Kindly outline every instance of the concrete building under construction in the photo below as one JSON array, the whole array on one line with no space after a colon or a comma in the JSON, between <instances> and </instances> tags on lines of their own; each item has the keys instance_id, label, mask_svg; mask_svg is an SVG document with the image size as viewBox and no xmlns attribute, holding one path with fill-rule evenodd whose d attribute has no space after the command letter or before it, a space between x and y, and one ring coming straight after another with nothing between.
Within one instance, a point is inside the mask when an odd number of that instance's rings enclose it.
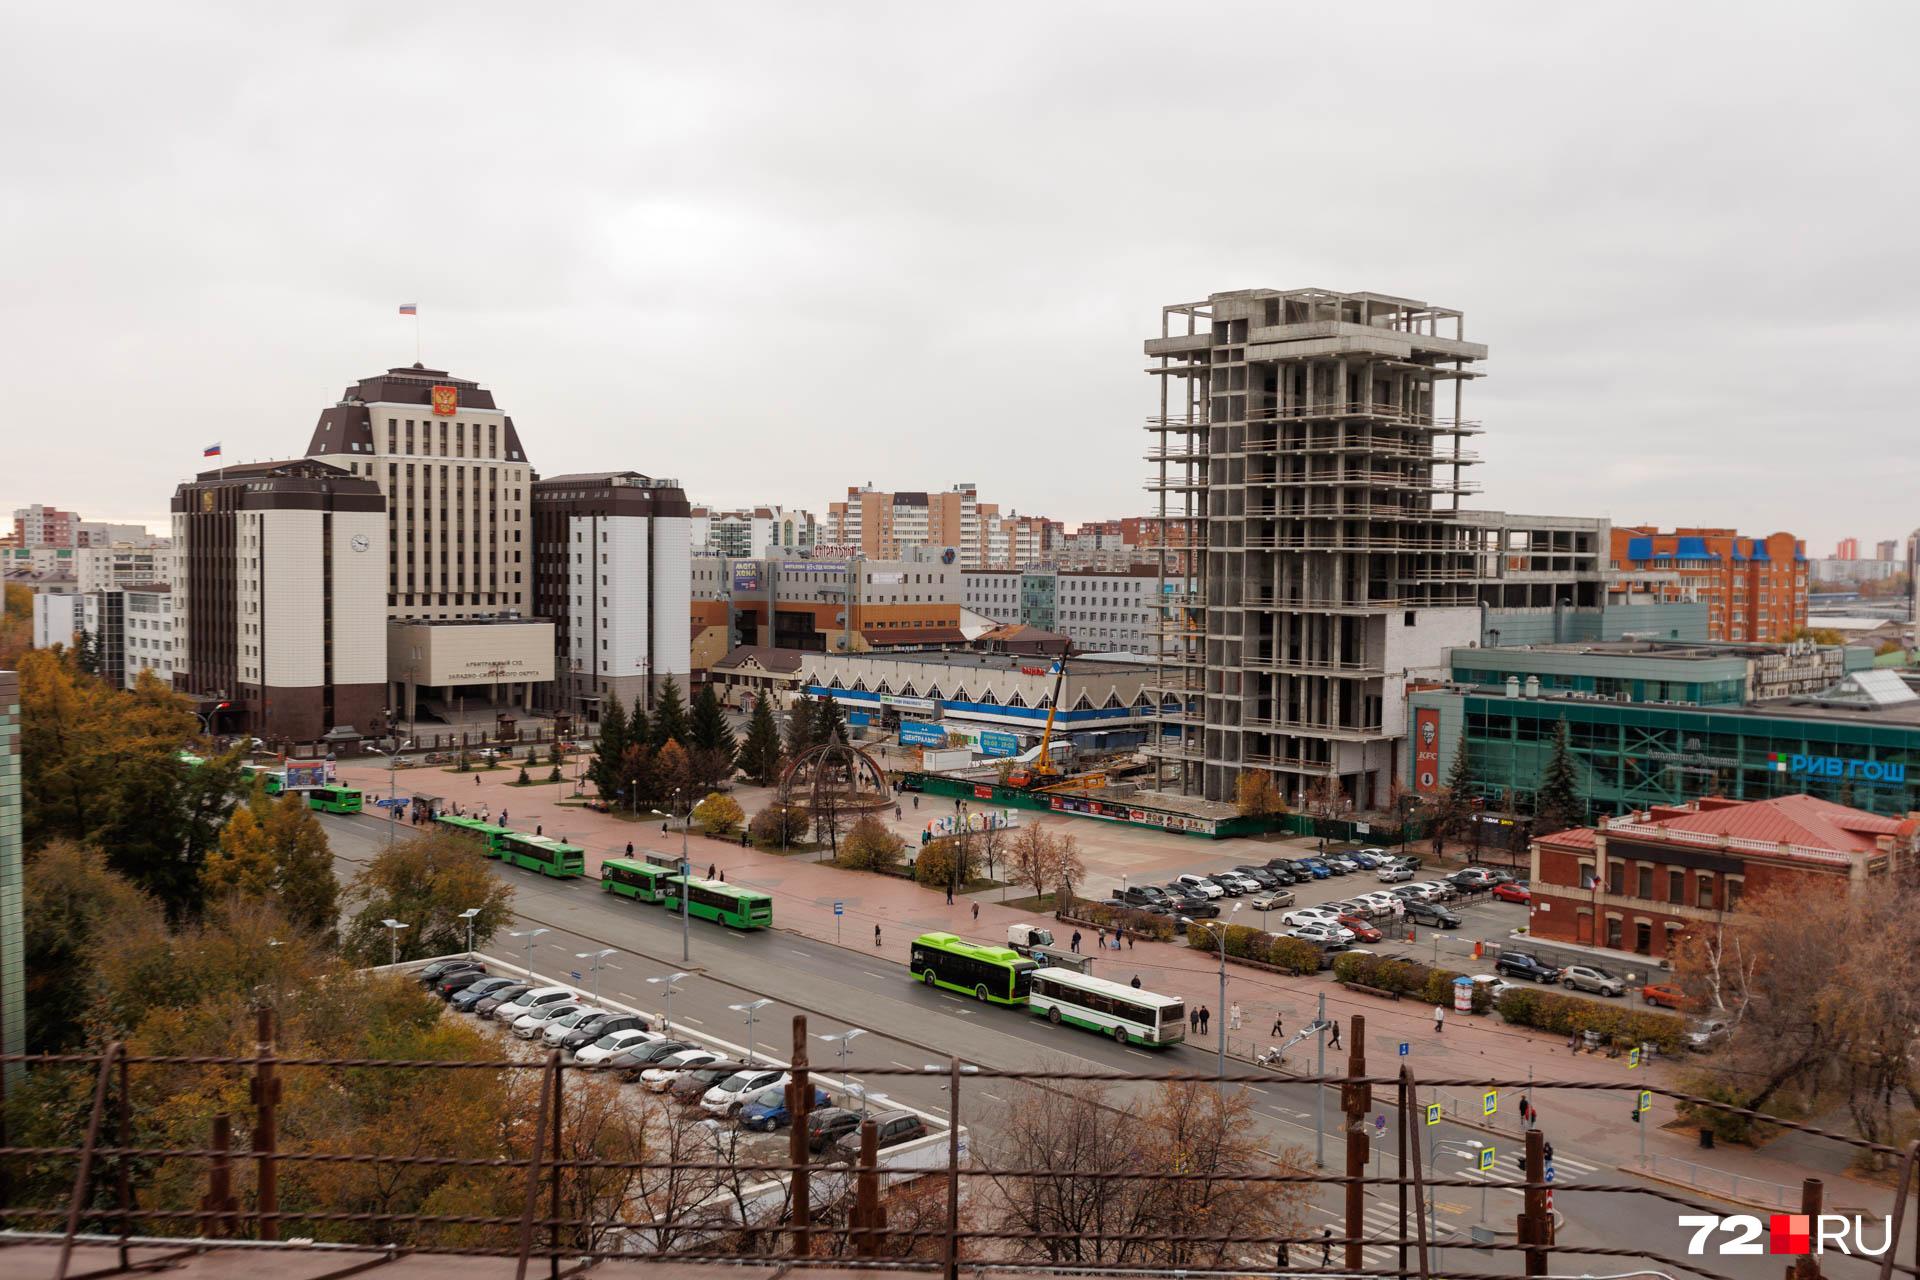
<instances>
[{"instance_id":1,"label":"concrete building under construction","mask_svg":"<svg viewBox=\"0 0 1920 1280\"><path fill-rule=\"evenodd\" d=\"M1385 808L1405 734L1405 681L1410 670L1434 667L1446 649L1480 641L1479 587L1489 571L1474 535L1457 518L1466 467L1479 459L1461 445L1480 428L1462 415L1462 390L1486 348L1465 338L1461 312L1377 293L1254 289L1163 307L1161 333L1144 344L1159 386L1159 412L1148 420L1150 477L1162 545L1201 548L1186 568L1163 558L1158 674L1165 720L1153 754L1161 785L1225 801L1245 770L1267 771L1285 798L1325 813Z\"/></svg>"}]
</instances>

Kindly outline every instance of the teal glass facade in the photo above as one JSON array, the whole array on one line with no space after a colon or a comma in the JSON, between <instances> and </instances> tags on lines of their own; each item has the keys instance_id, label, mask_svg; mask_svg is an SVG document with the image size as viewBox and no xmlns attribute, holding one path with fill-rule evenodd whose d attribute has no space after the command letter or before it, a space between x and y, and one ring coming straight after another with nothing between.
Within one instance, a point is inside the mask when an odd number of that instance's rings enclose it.
<instances>
[{"instance_id":1,"label":"teal glass facade","mask_svg":"<svg viewBox=\"0 0 1920 1280\"><path fill-rule=\"evenodd\" d=\"M1920 810L1920 724L1849 717L1821 718L1577 700L1510 698L1492 693L1434 690L1413 694L1412 707L1442 710L1440 777L1447 776L1463 732L1475 789L1492 804L1502 804L1510 791L1517 811L1531 812L1534 794L1549 759L1556 722L1565 718L1580 784L1592 817L1713 795L1748 801L1804 793L1888 817Z\"/></svg>"}]
</instances>

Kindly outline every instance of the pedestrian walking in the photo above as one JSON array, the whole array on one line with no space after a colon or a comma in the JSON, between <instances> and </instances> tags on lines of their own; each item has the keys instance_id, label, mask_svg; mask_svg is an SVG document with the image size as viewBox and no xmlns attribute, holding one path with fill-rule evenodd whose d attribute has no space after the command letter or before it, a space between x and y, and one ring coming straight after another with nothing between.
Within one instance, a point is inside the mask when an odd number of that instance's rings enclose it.
<instances>
[{"instance_id":1,"label":"pedestrian walking","mask_svg":"<svg viewBox=\"0 0 1920 1280\"><path fill-rule=\"evenodd\" d=\"M971 906L972 921L977 922L979 918L980 906L978 902L974 902Z\"/></svg>"},{"instance_id":2,"label":"pedestrian walking","mask_svg":"<svg viewBox=\"0 0 1920 1280\"><path fill-rule=\"evenodd\" d=\"M1239 1030L1242 1026L1241 1009L1238 1001L1233 1001L1229 1007L1229 1030Z\"/></svg>"},{"instance_id":3,"label":"pedestrian walking","mask_svg":"<svg viewBox=\"0 0 1920 1280\"><path fill-rule=\"evenodd\" d=\"M504 807L500 817L500 824L502 827L509 825L508 812Z\"/></svg>"},{"instance_id":4,"label":"pedestrian walking","mask_svg":"<svg viewBox=\"0 0 1920 1280\"><path fill-rule=\"evenodd\" d=\"M1269 1034L1271 1038L1278 1039L1284 1037L1283 1020L1281 1014L1276 1014Z\"/></svg>"},{"instance_id":5,"label":"pedestrian walking","mask_svg":"<svg viewBox=\"0 0 1920 1280\"><path fill-rule=\"evenodd\" d=\"M715 879L717 870L716 864L710 863L708 874L707 878L710 880Z\"/></svg>"},{"instance_id":6,"label":"pedestrian walking","mask_svg":"<svg viewBox=\"0 0 1920 1280\"><path fill-rule=\"evenodd\" d=\"M1126 940L1127 948L1130 952L1134 947L1136 934L1131 933L1126 933Z\"/></svg>"},{"instance_id":7,"label":"pedestrian walking","mask_svg":"<svg viewBox=\"0 0 1920 1280\"><path fill-rule=\"evenodd\" d=\"M1437 1003L1434 1009L1434 1029L1436 1033L1443 1033L1446 1011L1445 1006Z\"/></svg>"},{"instance_id":8,"label":"pedestrian walking","mask_svg":"<svg viewBox=\"0 0 1920 1280\"><path fill-rule=\"evenodd\" d=\"M1072 935L1070 943L1070 949L1072 953L1077 954L1080 952L1082 937L1081 933L1076 930Z\"/></svg>"},{"instance_id":9,"label":"pedestrian walking","mask_svg":"<svg viewBox=\"0 0 1920 1280\"><path fill-rule=\"evenodd\" d=\"M744 828L740 834L740 841L741 847L746 848L750 847L750 841L749 832Z\"/></svg>"},{"instance_id":10,"label":"pedestrian walking","mask_svg":"<svg viewBox=\"0 0 1920 1280\"><path fill-rule=\"evenodd\" d=\"M1142 984L1139 977L1137 974L1132 977L1130 985L1135 989L1140 989Z\"/></svg>"},{"instance_id":11,"label":"pedestrian walking","mask_svg":"<svg viewBox=\"0 0 1920 1280\"><path fill-rule=\"evenodd\" d=\"M536 823L536 836L543 836L543 825ZM504 820L505 814L503 810L503 825L505 825Z\"/></svg>"},{"instance_id":12,"label":"pedestrian walking","mask_svg":"<svg viewBox=\"0 0 1920 1280\"><path fill-rule=\"evenodd\" d=\"M480 780L477 775L474 779L474 784L477 789L480 785Z\"/></svg>"},{"instance_id":13,"label":"pedestrian walking","mask_svg":"<svg viewBox=\"0 0 1920 1280\"><path fill-rule=\"evenodd\" d=\"M1341 1049L1340 1028L1338 1020L1329 1020L1329 1048L1336 1051Z\"/></svg>"},{"instance_id":14,"label":"pedestrian walking","mask_svg":"<svg viewBox=\"0 0 1920 1280\"><path fill-rule=\"evenodd\" d=\"M1276 1269L1284 1270L1290 1267L1289 1244L1285 1239L1277 1242L1276 1251Z\"/></svg>"},{"instance_id":15,"label":"pedestrian walking","mask_svg":"<svg viewBox=\"0 0 1920 1280\"><path fill-rule=\"evenodd\" d=\"M882 946L882 935L881 926L876 924L874 928L874 944L877 949Z\"/></svg>"},{"instance_id":16,"label":"pedestrian walking","mask_svg":"<svg viewBox=\"0 0 1920 1280\"><path fill-rule=\"evenodd\" d=\"M1321 1265L1325 1267L1330 1265L1330 1254L1332 1233L1330 1227L1323 1227L1321 1246Z\"/></svg>"},{"instance_id":17,"label":"pedestrian walking","mask_svg":"<svg viewBox=\"0 0 1920 1280\"><path fill-rule=\"evenodd\" d=\"M1543 1154L1545 1162L1549 1164L1553 1161L1554 1148L1552 1143L1549 1141L1543 1144Z\"/></svg>"},{"instance_id":18,"label":"pedestrian walking","mask_svg":"<svg viewBox=\"0 0 1920 1280\"><path fill-rule=\"evenodd\" d=\"M954 901L954 892L950 883L946 889L945 895L946 901L946 905L953 905Z\"/></svg>"},{"instance_id":19,"label":"pedestrian walking","mask_svg":"<svg viewBox=\"0 0 1920 1280\"><path fill-rule=\"evenodd\" d=\"M628 841L626 845L626 857L631 858L634 852L634 845L632 841Z\"/></svg>"},{"instance_id":20,"label":"pedestrian walking","mask_svg":"<svg viewBox=\"0 0 1920 1280\"><path fill-rule=\"evenodd\" d=\"M913 798L913 807L917 810L919 807L919 796L915 795Z\"/></svg>"}]
</instances>

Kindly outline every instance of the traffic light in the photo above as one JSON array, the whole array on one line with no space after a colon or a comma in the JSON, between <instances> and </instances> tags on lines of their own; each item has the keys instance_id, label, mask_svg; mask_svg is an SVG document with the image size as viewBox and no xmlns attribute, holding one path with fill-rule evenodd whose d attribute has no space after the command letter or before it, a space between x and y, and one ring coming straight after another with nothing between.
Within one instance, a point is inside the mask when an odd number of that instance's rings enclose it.
<instances>
[{"instance_id":1,"label":"traffic light","mask_svg":"<svg viewBox=\"0 0 1920 1280\"><path fill-rule=\"evenodd\" d=\"M1636 1124L1641 1123L1641 1114L1637 1105L1631 1114L1632 1121Z\"/></svg>"}]
</instances>

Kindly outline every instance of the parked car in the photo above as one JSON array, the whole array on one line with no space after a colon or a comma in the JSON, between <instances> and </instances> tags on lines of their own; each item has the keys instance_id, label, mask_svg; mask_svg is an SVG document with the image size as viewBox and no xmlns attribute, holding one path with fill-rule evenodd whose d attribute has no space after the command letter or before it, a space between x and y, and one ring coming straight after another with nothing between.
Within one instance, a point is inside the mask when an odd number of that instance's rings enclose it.
<instances>
[{"instance_id":1,"label":"parked car","mask_svg":"<svg viewBox=\"0 0 1920 1280\"><path fill-rule=\"evenodd\" d=\"M1349 853L1334 853L1326 856L1323 860L1339 874L1353 874L1363 869L1361 864Z\"/></svg>"},{"instance_id":2,"label":"parked car","mask_svg":"<svg viewBox=\"0 0 1920 1280\"><path fill-rule=\"evenodd\" d=\"M479 962L464 958L453 958L436 961L424 967L415 974L416 979L424 986L432 987L441 977L459 970L485 968Z\"/></svg>"},{"instance_id":3,"label":"parked car","mask_svg":"<svg viewBox=\"0 0 1920 1280\"><path fill-rule=\"evenodd\" d=\"M641 1073L640 1080L644 1087L654 1092L665 1092L684 1071L721 1060L717 1052L701 1048L690 1048L677 1053L666 1055L655 1066L648 1068Z\"/></svg>"},{"instance_id":4,"label":"parked car","mask_svg":"<svg viewBox=\"0 0 1920 1280\"><path fill-rule=\"evenodd\" d=\"M1292 859L1277 857L1269 860L1266 869L1277 876L1283 877L1282 884L1288 884L1302 882L1301 870Z\"/></svg>"},{"instance_id":5,"label":"parked car","mask_svg":"<svg viewBox=\"0 0 1920 1280\"><path fill-rule=\"evenodd\" d=\"M531 988L489 1010L484 1003L478 1011L482 1019L501 1021L510 1026L523 1014L541 1006L574 999L574 994L569 988L560 986Z\"/></svg>"},{"instance_id":6,"label":"parked car","mask_svg":"<svg viewBox=\"0 0 1920 1280\"><path fill-rule=\"evenodd\" d=\"M1408 900L1403 917L1412 922L1439 929L1459 929L1462 925L1461 918L1439 903L1416 898Z\"/></svg>"},{"instance_id":7,"label":"parked car","mask_svg":"<svg viewBox=\"0 0 1920 1280\"><path fill-rule=\"evenodd\" d=\"M763 1090L742 1102L737 1111L737 1122L744 1128L770 1132L791 1124L791 1117L787 1099L788 1087L784 1085ZM830 1105L830 1097L824 1089L815 1087L809 1115Z\"/></svg>"},{"instance_id":8,"label":"parked car","mask_svg":"<svg viewBox=\"0 0 1920 1280\"><path fill-rule=\"evenodd\" d=\"M1274 872L1263 866L1248 864L1235 867L1235 872L1252 880L1263 889L1271 889L1283 887L1283 882Z\"/></svg>"},{"instance_id":9,"label":"parked car","mask_svg":"<svg viewBox=\"0 0 1920 1280\"><path fill-rule=\"evenodd\" d=\"M1375 918L1391 914L1396 900L1388 893L1377 891L1371 891L1355 895L1352 900L1356 905L1365 907L1368 915Z\"/></svg>"},{"instance_id":10,"label":"parked car","mask_svg":"<svg viewBox=\"0 0 1920 1280\"><path fill-rule=\"evenodd\" d=\"M1125 889L1115 888L1112 892L1113 900L1134 909L1145 909L1156 906L1164 907L1168 900L1168 894L1154 886L1132 886Z\"/></svg>"},{"instance_id":11,"label":"parked car","mask_svg":"<svg viewBox=\"0 0 1920 1280\"><path fill-rule=\"evenodd\" d=\"M885 1111L871 1116L877 1127L877 1149L884 1149L927 1136L926 1126L918 1115L904 1111ZM854 1133L843 1136L833 1144L832 1158L843 1159L850 1163L857 1159L860 1145L858 1135Z\"/></svg>"},{"instance_id":12,"label":"parked car","mask_svg":"<svg viewBox=\"0 0 1920 1280\"><path fill-rule=\"evenodd\" d=\"M1685 1035L1685 1042L1690 1051L1705 1052L1729 1039L1731 1035L1731 1024L1725 1019L1716 1017L1701 1020L1691 1025Z\"/></svg>"},{"instance_id":13,"label":"parked car","mask_svg":"<svg viewBox=\"0 0 1920 1280\"><path fill-rule=\"evenodd\" d=\"M1514 951L1503 951L1494 964L1496 973L1544 984L1551 984L1559 981L1560 971L1557 967L1544 963L1529 953Z\"/></svg>"},{"instance_id":14,"label":"parked car","mask_svg":"<svg viewBox=\"0 0 1920 1280\"><path fill-rule=\"evenodd\" d=\"M1482 868L1471 867L1460 870L1445 878L1446 882L1463 891L1482 891L1490 888L1494 882L1491 873Z\"/></svg>"},{"instance_id":15,"label":"parked car","mask_svg":"<svg viewBox=\"0 0 1920 1280\"><path fill-rule=\"evenodd\" d=\"M544 1030L546 1024L552 1017L578 1011L582 1006L572 1001L561 1001L535 1007L522 1014L510 1024L510 1031L518 1038L531 1040L539 1036Z\"/></svg>"},{"instance_id":16,"label":"parked car","mask_svg":"<svg viewBox=\"0 0 1920 1280\"><path fill-rule=\"evenodd\" d=\"M1563 986L1572 989L1582 990L1609 997L1623 995L1626 986L1621 979L1600 967L1588 965L1571 965L1562 970L1561 981Z\"/></svg>"},{"instance_id":17,"label":"parked car","mask_svg":"<svg viewBox=\"0 0 1920 1280\"><path fill-rule=\"evenodd\" d=\"M564 1047L563 1042L575 1030L608 1016L604 1011L582 1003L569 1013L555 1015L547 1021L541 1031L541 1038L549 1047ZM581 1043L589 1043L593 1036Z\"/></svg>"},{"instance_id":18,"label":"parked car","mask_svg":"<svg viewBox=\"0 0 1920 1280\"><path fill-rule=\"evenodd\" d=\"M815 1153L821 1152L845 1135L856 1133L861 1123L861 1115L845 1108L832 1106L812 1111L807 1118L807 1138L809 1149Z\"/></svg>"},{"instance_id":19,"label":"parked car","mask_svg":"<svg viewBox=\"0 0 1920 1280\"><path fill-rule=\"evenodd\" d=\"M1236 869L1214 873L1213 878L1218 883L1222 883L1230 893L1242 894L1260 892L1265 886L1259 879Z\"/></svg>"},{"instance_id":20,"label":"parked car","mask_svg":"<svg viewBox=\"0 0 1920 1280\"><path fill-rule=\"evenodd\" d=\"M747 1064L742 1062L721 1060L685 1072L668 1087L667 1092L670 1098L683 1105L691 1106L697 1103L713 1085L745 1068Z\"/></svg>"},{"instance_id":21,"label":"parked car","mask_svg":"<svg viewBox=\"0 0 1920 1280\"><path fill-rule=\"evenodd\" d=\"M1491 894L1492 898L1496 900L1526 904L1531 900L1530 885L1524 881L1509 881L1494 885Z\"/></svg>"},{"instance_id":22,"label":"parked car","mask_svg":"<svg viewBox=\"0 0 1920 1280\"><path fill-rule=\"evenodd\" d=\"M514 981L497 989L492 993L482 998L471 1006L471 1012L483 1019L489 1019L496 1009L533 989L532 984L524 981Z\"/></svg>"},{"instance_id":23,"label":"parked car","mask_svg":"<svg viewBox=\"0 0 1920 1280\"><path fill-rule=\"evenodd\" d=\"M1683 1006L1685 996L1681 989L1672 984L1647 984L1642 987L1641 992L1644 1003L1650 1006L1657 1006L1677 1009Z\"/></svg>"},{"instance_id":24,"label":"parked car","mask_svg":"<svg viewBox=\"0 0 1920 1280\"><path fill-rule=\"evenodd\" d=\"M600 1063L635 1044L656 1039L648 1032L635 1027L607 1033L591 1043L583 1046L574 1054L576 1062L584 1065L592 1065Z\"/></svg>"},{"instance_id":25,"label":"parked car","mask_svg":"<svg viewBox=\"0 0 1920 1280\"><path fill-rule=\"evenodd\" d=\"M1203 898L1182 896L1170 899L1168 904L1170 909L1179 915L1191 918L1215 918L1221 914L1217 905Z\"/></svg>"},{"instance_id":26,"label":"parked car","mask_svg":"<svg viewBox=\"0 0 1920 1280\"><path fill-rule=\"evenodd\" d=\"M702 1109L719 1116L729 1116L749 1097L765 1088L784 1085L790 1078L782 1068L745 1068L719 1080L707 1089L700 1099Z\"/></svg>"},{"instance_id":27,"label":"parked car","mask_svg":"<svg viewBox=\"0 0 1920 1280\"><path fill-rule=\"evenodd\" d=\"M1458 897L1459 893L1454 886L1444 881L1416 882L1416 886L1423 886L1430 901L1443 902L1452 901Z\"/></svg>"},{"instance_id":28,"label":"parked car","mask_svg":"<svg viewBox=\"0 0 1920 1280\"><path fill-rule=\"evenodd\" d=\"M1370 943L1383 941L1383 934L1359 914L1347 914L1339 917L1339 923L1347 929L1359 941Z\"/></svg>"},{"instance_id":29,"label":"parked car","mask_svg":"<svg viewBox=\"0 0 1920 1280\"><path fill-rule=\"evenodd\" d=\"M1303 867L1315 880L1330 878L1334 873L1330 866L1323 861L1313 858L1303 858L1298 860L1298 865Z\"/></svg>"},{"instance_id":30,"label":"parked car","mask_svg":"<svg viewBox=\"0 0 1920 1280\"><path fill-rule=\"evenodd\" d=\"M602 1064L606 1070L618 1072L629 1082L638 1080L642 1071L674 1055L698 1047L688 1042L670 1038L635 1044L608 1057Z\"/></svg>"},{"instance_id":31,"label":"parked car","mask_svg":"<svg viewBox=\"0 0 1920 1280\"><path fill-rule=\"evenodd\" d=\"M488 980L490 976L482 969L457 970L444 975L437 980L433 988L434 993L444 1000L450 1000L457 994L465 991L475 984Z\"/></svg>"},{"instance_id":32,"label":"parked car","mask_svg":"<svg viewBox=\"0 0 1920 1280\"><path fill-rule=\"evenodd\" d=\"M1282 888L1261 893L1249 899L1248 905L1251 909L1262 912L1293 906L1296 900L1296 896L1291 889Z\"/></svg>"},{"instance_id":33,"label":"parked car","mask_svg":"<svg viewBox=\"0 0 1920 1280\"><path fill-rule=\"evenodd\" d=\"M633 1029L651 1030L647 1020L642 1016L616 1013L604 1013L580 1023L560 1042L560 1047L570 1052L575 1052L605 1035L615 1032Z\"/></svg>"},{"instance_id":34,"label":"parked car","mask_svg":"<svg viewBox=\"0 0 1920 1280\"><path fill-rule=\"evenodd\" d=\"M478 1002L510 989L526 990L528 984L512 978L500 977L490 977L479 979L451 993L448 998L450 1007L461 1012L473 1012Z\"/></svg>"},{"instance_id":35,"label":"parked car","mask_svg":"<svg viewBox=\"0 0 1920 1280\"><path fill-rule=\"evenodd\" d=\"M1322 923L1306 923L1288 930L1284 936L1300 939L1324 947L1341 947L1355 940L1352 930L1338 924Z\"/></svg>"},{"instance_id":36,"label":"parked car","mask_svg":"<svg viewBox=\"0 0 1920 1280\"><path fill-rule=\"evenodd\" d=\"M1414 869L1403 864L1393 863L1382 866L1376 873L1376 878L1379 882L1389 884L1411 881L1414 875Z\"/></svg>"},{"instance_id":37,"label":"parked car","mask_svg":"<svg viewBox=\"0 0 1920 1280\"><path fill-rule=\"evenodd\" d=\"M1228 892L1225 887L1204 876L1188 873L1176 877L1175 884L1190 896L1195 896L1209 900L1221 898Z\"/></svg>"},{"instance_id":38,"label":"parked car","mask_svg":"<svg viewBox=\"0 0 1920 1280\"><path fill-rule=\"evenodd\" d=\"M1417 901L1439 902L1441 898L1439 891L1427 881L1400 885L1388 891L1408 902Z\"/></svg>"}]
</instances>

